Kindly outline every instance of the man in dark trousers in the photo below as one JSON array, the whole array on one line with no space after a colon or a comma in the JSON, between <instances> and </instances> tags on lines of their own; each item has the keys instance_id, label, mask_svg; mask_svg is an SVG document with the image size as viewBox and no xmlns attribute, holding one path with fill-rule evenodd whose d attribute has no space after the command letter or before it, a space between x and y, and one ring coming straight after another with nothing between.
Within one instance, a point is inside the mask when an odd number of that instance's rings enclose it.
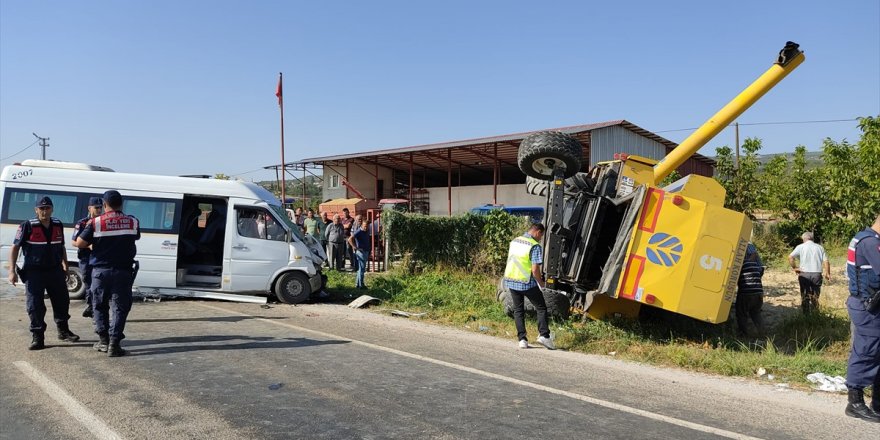
<instances>
[{"instance_id":1,"label":"man in dark trousers","mask_svg":"<svg viewBox=\"0 0 880 440\"><path fill-rule=\"evenodd\" d=\"M747 321L750 317L755 326L758 335L764 335L764 327L761 312L763 301L763 292L762 278L764 271L763 263L754 244L750 242L747 246L743 264L739 277L736 298L735 311L738 333L743 336L747 335Z\"/></svg>"},{"instance_id":2,"label":"man in dark trousers","mask_svg":"<svg viewBox=\"0 0 880 440\"><path fill-rule=\"evenodd\" d=\"M21 278L26 287L26 308L30 321L30 329L33 338L28 350L39 350L45 348L44 334L47 327L44 320L46 312L44 293L48 295L52 304L54 320L58 330L58 340L76 342L81 338L70 331L68 324L69 316L69 294L66 283L68 264L64 242L63 224L57 218L51 217L53 210L53 201L48 197L41 197L35 205L36 218L23 222L18 229L10 253L10 267L8 279L13 286L18 282L17 262L20 249L24 255L24 264L21 270Z\"/></svg>"},{"instance_id":3,"label":"man in dark trousers","mask_svg":"<svg viewBox=\"0 0 880 440\"><path fill-rule=\"evenodd\" d=\"M519 348L529 348L524 319L524 298L528 298L535 308L537 313L539 335L537 342L551 350L556 348L551 340L547 318L547 309L542 290L544 282L541 267L543 260L543 252L540 244L545 230L544 224L534 223L526 233L514 239L510 244L507 263L504 274L504 283L510 291L514 309L514 319L519 341Z\"/></svg>"},{"instance_id":4,"label":"man in dark trousers","mask_svg":"<svg viewBox=\"0 0 880 440\"><path fill-rule=\"evenodd\" d=\"M138 219L122 212L123 199L119 192L111 190L103 194L104 214L89 220L77 239L76 246L81 249L92 246L90 261L92 268L92 288L95 329L100 339L93 347L100 352L107 352L110 357L124 356L127 352L120 347L121 340L125 338L124 331L127 317L132 305L132 290L136 249L135 241L141 238ZM113 305L113 315L111 320L110 313L111 301Z\"/></svg>"},{"instance_id":5,"label":"man in dark trousers","mask_svg":"<svg viewBox=\"0 0 880 440\"><path fill-rule=\"evenodd\" d=\"M84 289L86 306L82 313L82 317L93 317L93 306L91 300L91 267L89 264L89 259L91 251L89 248L78 249L79 268L81 272L84 285ZM90 219L94 218L100 215L103 209L103 202L101 198L97 197L90 197L88 207L88 216L81 219L75 224L72 239L73 246L76 246L76 240Z\"/></svg>"},{"instance_id":6,"label":"man in dark trousers","mask_svg":"<svg viewBox=\"0 0 880 440\"><path fill-rule=\"evenodd\" d=\"M880 349L880 215L878 215L871 227L857 233L848 246L847 267L850 295L846 302L848 312L852 322L852 346L847 368L846 385L848 389L848 404L845 410L846 415L880 424ZM864 388L873 386L872 404L869 408L864 401Z\"/></svg>"}]
</instances>

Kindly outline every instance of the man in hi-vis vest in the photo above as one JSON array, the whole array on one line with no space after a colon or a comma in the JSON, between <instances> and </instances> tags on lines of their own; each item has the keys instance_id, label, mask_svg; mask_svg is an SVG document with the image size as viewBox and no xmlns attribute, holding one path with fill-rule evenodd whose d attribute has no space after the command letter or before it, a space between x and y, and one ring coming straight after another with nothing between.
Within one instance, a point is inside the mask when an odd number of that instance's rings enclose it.
<instances>
[{"instance_id":1,"label":"man in hi-vis vest","mask_svg":"<svg viewBox=\"0 0 880 440\"><path fill-rule=\"evenodd\" d=\"M504 274L504 283L510 291L510 295L513 302L515 326L517 330L520 348L529 348L524 320L524 296L534 305L537 313L539 336L537 342L549 349L556 349L551 339L547 319L547 309L542 291L544 283L541 267L543 260L543 251L540 243L543 237L545 229L544 224L534 223L526 233L511 242L506 266Z\"/></svg>"}]
</instances>

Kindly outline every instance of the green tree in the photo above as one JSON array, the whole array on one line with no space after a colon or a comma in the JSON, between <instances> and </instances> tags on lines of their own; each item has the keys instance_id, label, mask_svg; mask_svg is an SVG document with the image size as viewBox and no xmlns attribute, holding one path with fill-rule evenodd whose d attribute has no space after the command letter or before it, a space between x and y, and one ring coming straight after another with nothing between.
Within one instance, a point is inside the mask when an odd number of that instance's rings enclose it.
<instances>
[{"instance_id":1,"label":"green tree","mask_svg":"<svg viewBox=\"0 0 880 440\"><path fill-rule=\"evenodd\" d=\"M862 131L862 136L857 145L858 168L862 172L858 184L858 190L862 195L862 202L852 209L852 213L859 228L871 224L880 212L880 117L869 117L859 118L859 126Z\"/></svg>"},{"instance_id":2,"label":"green tree","mask_svg":"<svg viewBox=\"0 0 880 440\"><path fill-rule=\"evenodd\" d=\"M786 210L787 205L791 192L791 185L788 174L789 172L789 163L786 155L776 155L764 167L763 172L760 176L760 192L756 202L758 206L784 218L788 218Z\"/></svg>"},{"instance_id":3,"label":"green tree","mask_svg":"<svg viewBox=\"0 0 880 440\"><path fill-rule=\"evenodd\" d=\"M739 158L739 163L735 164L731 149L727 146L723 146L716 149L716 169L715 178L723 186L727 193L724 205L730 209L742 212L753 218L755 210L757 210L761 192L760 186L761 182L758 177L759 165L758 151L762 148L761 140L757 138L747 138L742 147L744 154Z\"/></svg>"}]
</instances>

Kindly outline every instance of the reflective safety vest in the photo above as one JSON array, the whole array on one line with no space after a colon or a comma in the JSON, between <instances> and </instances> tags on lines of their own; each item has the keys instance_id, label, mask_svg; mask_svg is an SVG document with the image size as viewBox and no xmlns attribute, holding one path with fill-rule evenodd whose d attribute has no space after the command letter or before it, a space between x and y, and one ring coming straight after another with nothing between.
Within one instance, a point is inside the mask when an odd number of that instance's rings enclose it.
<instances>
[{"instance_id":1,"label":"reflective safety vest","mask_svg":"<svg viewBox=\"0 0 880 440\"><path fill-rule=\"evenodd\" d=\"M527 283L532 279L530 254L533 247L540 244L535 239L529 236L521 236L514 239L510 244L507 263L504 274L504 279L525 283Z\"/></svg>"},{"instance_id":2,"label":"reflective safety vest","mask_svg":"<svg viewBox=\"0 0 880 440\"><path fill-rule=\"evenodd\" d=\"M868 262L863 258L857 258L857 247L860 241L872 237L878 237L878 234L872 230L863 230L856 234L848 246L847 265L847 273L849 280L849 288L850 294L864 301L870 299L880 288L880 277L873 270L871 264L856 264Z\"/></svg>"}]
</instances>

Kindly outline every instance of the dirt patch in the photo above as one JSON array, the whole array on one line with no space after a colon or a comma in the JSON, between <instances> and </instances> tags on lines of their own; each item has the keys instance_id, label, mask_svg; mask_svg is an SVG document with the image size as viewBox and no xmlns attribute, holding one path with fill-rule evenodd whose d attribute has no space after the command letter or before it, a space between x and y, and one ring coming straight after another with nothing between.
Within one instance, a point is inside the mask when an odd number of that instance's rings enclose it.
<instances>
[{"instance_id":1,"label":"dirt patch","mask_svg":"<svg viewBox=\"0 0 880 440\"><path fill-rule=\"evenodd\" d=\"M778 325L789 315L800 312L801 301L797 276L793 271L784 269L768 268L765 272L763 279L765 294L763 312L766 324L770 327ZM839 311L845 314L845 301L849 295L845 267L837 268L832 267L832 281L823 281L819 302L821 307Z\"/></svg>"}]
</instances>

